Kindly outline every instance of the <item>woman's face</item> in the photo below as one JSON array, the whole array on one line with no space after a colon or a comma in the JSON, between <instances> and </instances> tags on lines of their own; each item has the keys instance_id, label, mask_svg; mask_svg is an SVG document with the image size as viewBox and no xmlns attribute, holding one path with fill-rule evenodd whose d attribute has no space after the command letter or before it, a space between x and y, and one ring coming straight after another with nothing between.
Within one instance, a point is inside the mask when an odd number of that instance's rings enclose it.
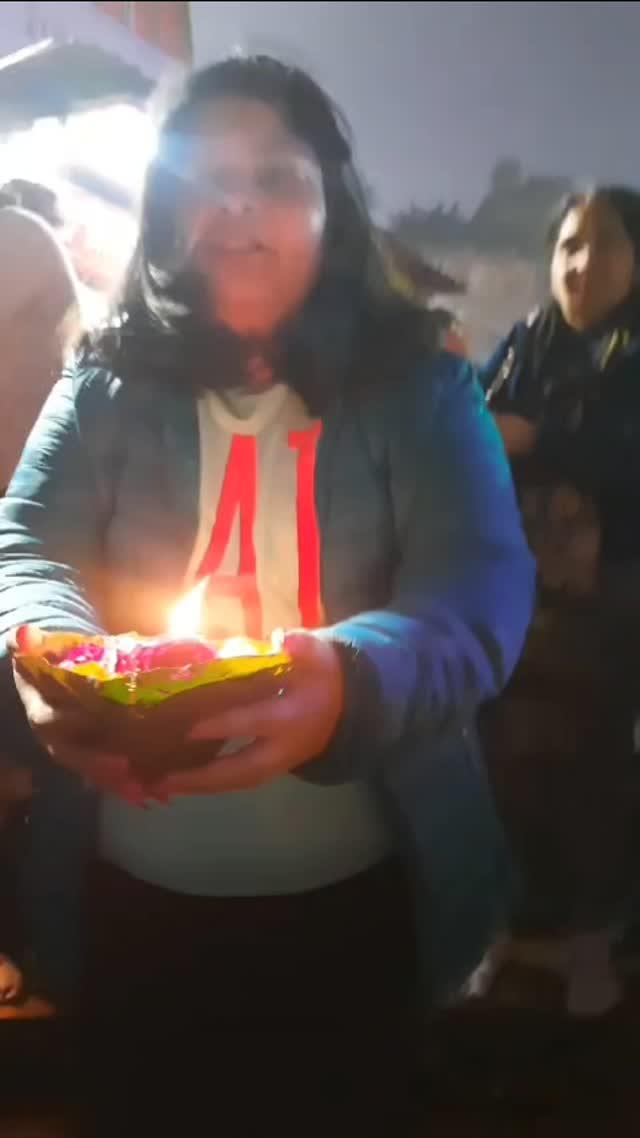
<instances>
[{"instance_id":1,"label":"woman's face","mask_svg":"<svg viewBox=\"0 0 640 1138\"><path fill-rule=\"evenodd\" d=\"M551 269L551 282L552 292L561 309L566 322L577 331L585 331L598 325L627 298L635 282L636 272L634 249L620 218L613 208L604 200L593 199L576 206L567 215L562 224L554 250Z\"/></svg>"},{"instance_id":2,"label":"woman's face","mask_svg":"<svg viewBox=\"0 0 640 1138\"><path fill-rule=\"evenodd\" d=\"M279 113L261 101L242 98L223 98L211 103L201 114L197 128L187 141L185 162L186 194L183 220L183 234L190 263L205 279L210 316L241 336L267 336L302 304L317 278L320 263L326 215L322 173L311 151L290 132Z\"/></svg>"}]
</instances>

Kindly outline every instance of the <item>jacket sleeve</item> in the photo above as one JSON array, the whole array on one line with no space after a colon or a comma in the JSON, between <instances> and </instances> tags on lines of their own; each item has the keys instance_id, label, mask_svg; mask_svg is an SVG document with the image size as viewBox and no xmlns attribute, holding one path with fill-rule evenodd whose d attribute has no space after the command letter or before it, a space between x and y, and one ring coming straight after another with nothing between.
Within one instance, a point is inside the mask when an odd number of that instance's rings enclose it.
<instances>
[{"instance_id":1,"label":"jacket sleeve","mask_svg":"<svg viewBox=\"0 0 640 1138\"><path fill-rule=\"evenodd\" d=\"M513 415L533 424L540 422L544 409L544 388L535 372L529 365L531 339L536 315L534 312L527 321L518 322L507 337L502 341L488 361L478 369L478 378L491 413L498 415Z\"/></svg>"},{"instance_id":2,"label":"jacket sleeve","mask_svg":"<svg viewBox=\"0 0 640 1138\"><path fill-rule=\"evenodd\" d=\"M0 503L0 707L4 704L8 685L13 686L4 646L7 631L22 623L37 623L44 628L96 632L100 623L96 608L97 580L108 491L101 478L101 452L107 434L111 408L103 373L90 373L79 380L69 373L56 384L29 438L5 498Z\"/></svg>"},{"instance_id":3,"label":"jacket sleeve","mask_svg":"<svg viewBox=\"0 0 640 1138\"><path fill-rule=\"evenodd\" d=\"M389 461L391 483L399 479L408 487L406 510L396 522L399 542L397 570L388 607L356 616L321 632L340 647L346 679L346 712L334 744L327 754L304 769L304 778L338 781L365 773L390 757L396 744L414 738L434 739L471 721L479 704L501 692L519 658L534 604L534 568L521 525L508 463L496 428L469 365L443 357L441 381L421 383L408 403Z\"/></svg>"},{"instance_id":4,"label":"jacket sleeve","mask_svg":"<svg viewBox=\"0 0 640 1138\"><path fill-rule=\"evenodd\" d=\"M506 359L514 338L514 329L500 341L488 359L483 362L477 364L477 379L486 396L495 382Z\"/></svg>"}]
</instances>

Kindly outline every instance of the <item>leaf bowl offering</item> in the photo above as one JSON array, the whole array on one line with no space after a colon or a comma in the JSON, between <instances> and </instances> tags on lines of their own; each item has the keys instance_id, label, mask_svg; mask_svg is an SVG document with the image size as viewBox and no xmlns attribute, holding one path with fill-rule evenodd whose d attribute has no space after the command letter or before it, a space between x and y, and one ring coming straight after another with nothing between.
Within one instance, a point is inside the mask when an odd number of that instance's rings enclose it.
<instances>
[{"instance_id":1,"label":"leaf bowl offering","mask_svg":"<svg viewBox=\"0 0 640 1138\"><path fill-rule=\"evenodd\" d=\"M22 667L36 678L45 674L80 695L83 687L114 703L147 709L177 695L202 686L246 678L262 673L283 674L290 668L290 659L275 638L270 642L252 641L240 636L217 644L200 639L144 638L132 633L115 636L86 636L69 633L33 633L30 626L22 626L17 633L18 654Z\"/></svg>"},{"instance_id":2,"label":"leaf bowl offering","mask_svg":"<svg viewBox=\"0 0 640 1138\"><path fill-rule=\"evenodd\" d=\"M211 709L242 703L243 680L264 680L261 691L277 690L280 678L290 669L291 660L275 635L271 641L252 641L240 637L216 643L197 638L145 638L133 633L114 636L87 636L80 634L48 632L22 625L17 634L17 657L22 672L29 673L37 686L46 676L95 713L96 738L117 748L119 738L136 771L148 778L173 770L210 761L227 741L194 744L185 741L195 698L201 716L206 705L204 690L198 700L197 689L211 688ZM251 696L256 699L254 684Z\"/></svg>"}]
</instances>

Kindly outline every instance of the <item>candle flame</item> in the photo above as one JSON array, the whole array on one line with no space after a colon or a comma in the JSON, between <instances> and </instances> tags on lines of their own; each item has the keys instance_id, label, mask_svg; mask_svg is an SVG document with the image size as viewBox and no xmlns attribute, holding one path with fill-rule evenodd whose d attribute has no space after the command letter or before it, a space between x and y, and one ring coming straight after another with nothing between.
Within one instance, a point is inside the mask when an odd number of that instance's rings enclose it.
<instances>
[{"instance_id":1,"label":"candle flame","mask_svg":"<svg viewBox=\"0 0 640 1138\"><path fill-rule=\"evenodd\" d=\"M237 636L225 640L218 654L220 659L225 659L241 657L242 658L251 657L260 655L258 647L249 639L243 636Z\"/></svg>"},{"instance_id":2,"label":"candle flame","mask_svg":"<svg viewBox=\"0 0 640 1138\"><path fill-rule=\"evenodd\" d=\"M175 638L185 638L198 635L200 631L202 622L202 612L206 590L209 578L204 578L175 605L171 613L168 626L170 635Z\"/></svg>"}]
</instances>

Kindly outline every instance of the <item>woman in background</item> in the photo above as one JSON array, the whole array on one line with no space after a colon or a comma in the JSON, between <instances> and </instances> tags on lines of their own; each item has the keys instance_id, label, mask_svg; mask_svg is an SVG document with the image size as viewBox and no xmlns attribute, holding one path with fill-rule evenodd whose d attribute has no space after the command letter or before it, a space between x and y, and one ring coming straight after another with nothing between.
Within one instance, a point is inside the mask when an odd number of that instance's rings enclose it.
<instances>
[{"instance_id":1,"label":"woman in background","mask_svg":"<svg viewBox=\"0 0 640 1138\"><path fill-rule=\"evenodd\" d=\"M482 381L515 472L527 532L538 563L541 605L525 658L509 694L522 699L523 748L540 749L537 776L550 782L521 807L526 815L536 808L550 828L541 843L557 857L551 871L571 895L570 925L574 932L568 1001L573 1011L598 1013L618 1002L620 990L610 962L611 935L624 914L637 866L632 839L638 808L636 717L639 711L637 653L640 642L640 194L617 186L573 196L565 203L551 232L551 301L542 311L515 327L483 370ZM544 714L537 716L527 698L555 688ZM506 753L519 745L512 728L505 740ZM502 778L509 784L512 767L507 756ZM519 773L521 796L527 797L526 779ZM511 706L506 696L501 714Z\"/></svg>"}]
</instances>

